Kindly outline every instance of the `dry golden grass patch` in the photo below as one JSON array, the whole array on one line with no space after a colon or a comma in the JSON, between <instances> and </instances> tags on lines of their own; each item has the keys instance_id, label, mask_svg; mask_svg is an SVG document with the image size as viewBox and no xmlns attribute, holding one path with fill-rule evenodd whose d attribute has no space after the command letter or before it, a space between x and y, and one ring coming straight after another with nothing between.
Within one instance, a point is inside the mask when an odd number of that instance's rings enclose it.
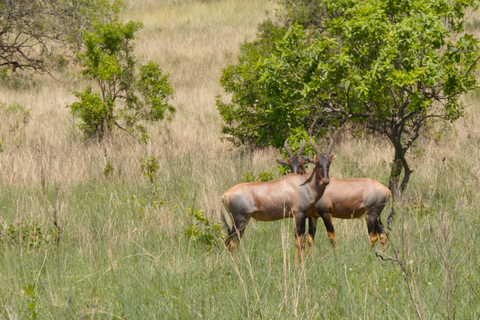
<instances>
[{"instance_id":1,"label":"dry golden grass patch","mask_svg":"<svg viewBox=\"0 0 480 320\"><path fill-rule=\"evenodd\" d=\"M137 52L145 58L159 63L166 72L170 73L172 84L176 91L173 102L179 111L171 126L173 139L180 145L191 145L201 141L206 141L211 149L223 148L219 139L220 121L215 104L215 96L221 92L219 81L222 68L233 62L238 53L239 45L242 41L253 39L258 24L266 18L265 9L274 9L272 1L232 1L205 1L169 2L161 6L146 2L144 6L132 3L132 9L124 18L142 21L146 27L140 32L141 39L137 46Z\"/></svg>"},{"instance_id":2,"label":"dry golden grass patch","mask_svg":"<svg viewBox=\"0 0 480 320\"><path fill-rule=\"evenodd\" d=\"M220 140L220 118L215 107L215 96L221 92L219 81L222 68L233 61L238 52L240 42L254 37L257 25L265 18L265 9L273 10L273 3L268 1L170 1L161 3L150 1L129 1L123 19L142 21L145 27L139 32L135 50L141 61L155 60L169 76L176 93L172 103L178 110L172 123L161 123L148 126L151 142L146 149L132 138L121 134L113 139L98 143L94 141L85 142L66 106L76 100L70 91L83 89L87 83L63 75L47 76L34 76L34 85L23 90L15 90L4 87L0 88L2 100L6 105L19 104L23 110L8 115L0 114L0 137L4 152L0 153L0 180L6 184L41 184L43 178L49 183L71 184L93 179L101 179L107 158L115 169L115 174L129 178L139 175L139 157L148 155L156 157L165 168L166 151L171 159L178 159L187 153L202 154L203 163L211 163L229 153L232 147ZM203 181L205 173L199 167L197 176ZM28 113L28 122L23 123L23 111ZM162 173L167 178L172 172L168 170ZM210 186L214 182L210 175Z\"/></svg>"}]
</instances>

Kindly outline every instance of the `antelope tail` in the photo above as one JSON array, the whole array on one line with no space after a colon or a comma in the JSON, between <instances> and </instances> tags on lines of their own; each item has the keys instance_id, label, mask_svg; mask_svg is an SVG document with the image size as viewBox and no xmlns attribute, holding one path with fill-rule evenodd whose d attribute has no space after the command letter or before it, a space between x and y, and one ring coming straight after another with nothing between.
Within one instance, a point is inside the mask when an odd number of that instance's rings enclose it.
<instances>
[{"instance_id":1,"label":"antelope tail","mask_svg":"<svg viewBox=\"0 0 480 320\"><path fill-rule=\"evenodd\" d=\"M225 210L222 210L221 218L222 224L222 229L226 231L227 232L227 236L225 240L225 244L227 245L235 234L235 227L231 212L229 207L229 203L222 196L222 202L224 206Z\"/></svg>"},{"instance_id":2,"label":"antelope tail","mask_svg":"<svg viewBox=\"0 0 480 320\"><path fill-rule=\"evenodd\" d=\"M391 193L390 198L390 213L387 219L387 227L389 230L393 230L391 228L391 223L392 223L394 219L395 211L393 207L393 196Z\"/></svg>"}]
</instances>

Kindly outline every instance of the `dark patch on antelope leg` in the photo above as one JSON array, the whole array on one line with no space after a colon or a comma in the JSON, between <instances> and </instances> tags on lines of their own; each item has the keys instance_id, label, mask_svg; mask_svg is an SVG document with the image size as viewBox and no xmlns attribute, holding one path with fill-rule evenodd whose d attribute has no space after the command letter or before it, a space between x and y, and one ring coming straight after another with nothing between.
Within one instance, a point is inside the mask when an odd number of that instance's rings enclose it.
<instances>
[{"instance_id":1,"label":"dark patch on antelope leg","mask_svg":"<svg viewBox=\"0 0 480 320\"><path fill-rule=\"evenodd\" d=\"M368 233L370 238L370 242L369 243L371 248L373 248L374 245L378 238L377 230L376 229L377 217L376 217L372 215L368 214L364 217L366 218Z\"/></svg>"},{"instance_id":2,"label":"dark patch on antelope leg","mask_svg":"<svg viewBox=\"0 0 480 320\"><path fill-rule=\"evenodd\" d=\"M225 244L227 248L228 251L232 252L234 249L236 245L240 240L248 224L250 218L250 214L245 217L241 216L234 217L233 220L233 224L232 229L227 236L225 240Z\"/></svg>"},{"instance_id":3,"label":"dark patch on antelope leg","mask_svg":"<svg viewBox=\"0 0 480 320\"><path fill-rule=\"evenodd\" d=\"M336 238L333 224L332 223L332 216L329 214L325 213L321 215L321 216L326 228L327 232L327 234L334 249L336 249Z\"/></svg>"},{"instance_id":4,"label":"dark patch on antelope leg","mask_svg":"<svg viewBox=\"0 0 480 320\"><path fill-rule=\"evenodd\" d=\"M297 215L295 215L295 266L298 266L299 257L301 259L303 264L304 258L305 240L306 218L306 214L304 213L297 213Z\"/></svg>"},{"instance_id":5,"label":"dark patch on antelope leg","mask_svg":"<svg viewBox=\"0 0 480 320\"><path fill-rule=\"evenodd\" d=\"M309 217L308 220L308 232L307 241L309 245L308 253L308 257L311 257L312 253L316 230L317 221L317 217Z\"/></svg>"}]
</instances>

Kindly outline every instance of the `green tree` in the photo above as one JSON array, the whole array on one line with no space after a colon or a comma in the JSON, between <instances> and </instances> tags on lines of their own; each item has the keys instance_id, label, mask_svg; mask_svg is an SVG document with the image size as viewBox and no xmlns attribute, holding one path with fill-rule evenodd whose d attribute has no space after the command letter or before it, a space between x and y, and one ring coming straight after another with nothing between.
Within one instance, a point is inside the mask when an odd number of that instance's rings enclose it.
<instances>
[{"instance_id":1,"label":"green tree","mask_svg":"<svg viewBox=\"0 0 480 320\"><path fill-rule=\"evenodd\" d=\"M137 62L133 53L134 47L135 33L141 28L141 24L137 22L129 22L124 24L120 21L97 25L92 32L84 31L84 49L77 54L83 68L82 74L87 78L94 80L99 91L95 91L90 85L82 92L73 92L80 101L67 106L73 115L82 121L78 126L88 137L95 136L102 138L112 130L115 126L123 130L130 131L139 130L145 133L145 129L142 124L146 121L159 121L166 117L170 121L176 109L168 103L174 92L168 80L169 75L164 75L158 65L152 62L137 67Z\"/></svg>"},{"instance_id":2,"label":"green tree","mask_svg":"<svg viewBox=\"0 0 480 320\"><path fill-rule=\"evenodd\" d=\"M251 119L268 109L272 113L284 113L283 118L294 117L298 123L305 121L305 129L314 129L320 126L337 126L349 121L361 122L366 128L387 137L395 149L389 188L396 193L403 191L407 185L412 171L405 156L431 119L454 121L462 115L463 107L457 98L476 86L475 72L478 60L478 40L464 32L464 15L467 8L476 8L476 1L463 1L425 0L413 2L408 1L344 0L323 2L325 13L324 28L306 28L294 24L281 40L277 40L269 57L261 60L249 60L244 67L253 69L256 73L248 80L254 83L255 94L264 98L253 106L249 115ZM241 82L224 71L223 83L228 83L227 92L232 92L237 99L231 103L230 114L237 114L243 107L240 101L251 93ZM282 146L279 132L262 136L263 140L278 147ZM271 126L285 125L279 117ZM226 127L241 124L226 121ZM282 129L284 138L291 131ZM251 125L262 120L251 120Z\"/></svg>"},{"instance_id":3,"label":"green tree","mask_svg":"<svg viewBox=\"0 0 480 320\"><path fill-rule=\"evenodd\" d=\"M314 28L318 30L325 30L325 20L328 19L327 12L323 4L325 0L278 0L279 4L285 9L278 11L279 21L283 21L284 24L290 26L294 24L299 24L306 28Z\"/></svg>"},{"instance_id":4,"label":"green tree","mask_svg":"<svg viewBox=\"0 0 480 320\"><path fill-rule=\"evenodd\" d=\"M271 99L260 90L257 90L257 83L258 71L254 65L257 61L262 61L270 56L275 48L274 41L282 39L286 32L286 28L278 26L269 20L259 25L258 40L251 42L245 42L241 47L241 54L236 65L231 65L223 70L221 83L227 93L232 94L231 102L224 102L221 96L216 97L218 109L226 124L222 128L222 133L227 134L227 139L231 141L236 145L256 143L262 145L268 144L267 136L275 140L284 140L284 130L293 124L278 121L284 115L277 113L271 113L269 109L263 108L265 100ZM283 145L283 141L276 144ZM298 118L291 119L296 122Z\"/></svg>"},{"instance_id":5,"label":"green tree","mask_svg":"<svg viewBox=\"0 0 480 320\"><path fill-rule=\"evenodd\" d=\"M122 5L120 1L113 2L106 0L84 0L80 1L68 0L17 0L13 1L0 1L0 68L9 68L15 71L19 69L30 69L40 72L49 72L60 66L64 65L72 56L73 50L81 44L82 34L84 29L90 30L95 23L109 21L116 17Z\"/></svg>"}]
</instances>

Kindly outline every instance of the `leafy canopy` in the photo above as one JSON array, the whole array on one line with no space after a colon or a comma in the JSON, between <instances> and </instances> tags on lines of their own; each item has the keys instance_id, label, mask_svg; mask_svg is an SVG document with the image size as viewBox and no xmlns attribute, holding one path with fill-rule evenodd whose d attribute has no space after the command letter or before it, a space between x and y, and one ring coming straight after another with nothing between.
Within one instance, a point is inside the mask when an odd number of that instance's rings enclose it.
<instances>
[{"instance_id":1,"label":"leafy canopy","mask_svg":"<svg viewBox=\"0 0 480 320\"><path fill-rule=\"evenodd\" d=\"M453 121L462 115L463 109L458 97L476 86L475 72L479 56L478 39L464 32L464 18L467 7L476 8L476 1L423 0L419 1L339 0L322 1L311 24L304 19L309 16L304 14L302 24L293 24L287 29L270 24L271 33L259 33L260 39L250 45L244 44L238 64L230 66L223 72L222 85L233 99L225 104L219 96L216 103L225 122L223 130L234 143L261 143L281 147L285 138L300 130L317 133L320 128L335 127L349 121L356 121L388 138L396 150L391 179L398 180L400 173L395 167L404 168L404 186L411 172L405 154L424 129L428 119L433 118ZM269 50L263 55L256 54L258 45ZM297 15L299 10L288 1L284 1L295 8Z\"/></svg>"},{"instance_id":2,"label":"leafy canopy","mask_svg":"<svg viewBox=\"0 0 480 320\"><path fill-rule=\"evenodd\" d=\"M137 22L129 22L124 25L121 21L97 25L92 32L84 31L84 49L77 54L83 68L82 73L85 77L95 81L99 92L95 91L90 85L82 92L74 92L75 96L81 100L68 106L74 116L80 118L82 122L77 126L89 136L96 135L102 137L109 132L116 126L122 129L131 131L136 129L145 132L145 127L141 124L147 121L156 121L163 120L166 116L169 121L176 110L168 103L173 94L173 90L168 80L169 75L164 75L158 65L152 62L137 67L137 62L133 53L135 36L136 32L141 28L141 24Z\"/></svg>"},{"instance_id":3,"label":"leafy canopy","mask_svg":"<svg viewBox=\"0 0 480 320\"><path fill-rule=\"evenodd\" d=\"M116 19L120 9L123 5L120 1L98 0L83 0L79 1L65 0L22 0L20 1L1 1L0 6L0 68L9 68L14 71L30 69L39 72L50 72L60 67L64 67L72 55L73 50L77 49L81 43L83 30L91 30L95 24L111 21Z\"/></svg>"}]
</instances>

